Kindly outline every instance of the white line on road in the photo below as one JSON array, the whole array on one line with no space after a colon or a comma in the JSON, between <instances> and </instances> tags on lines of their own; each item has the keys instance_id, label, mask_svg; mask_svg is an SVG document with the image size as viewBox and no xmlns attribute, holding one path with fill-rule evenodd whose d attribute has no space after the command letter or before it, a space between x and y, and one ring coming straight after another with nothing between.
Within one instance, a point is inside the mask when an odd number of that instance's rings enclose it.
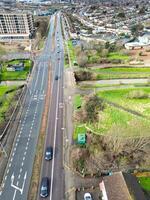
<instances>
[{"instance_id":1,"label":"white line on road","mask_svg":"<svg viewBox=\"0 0 150 200\"><path fill-rule=\"evenodd\" d=\"M55 151L56 147L56 138L57 124L57 120L55 120L55 124L54 135L54 139L53 148L54 154L52 162L51 178L51 182L50 195L50 200L52 200L53 185L54 173L54 169L55 159L56 149ZM60 79L58 79L57 92L56 108L56 118L57 118L59 103L58 104L59 101L59 85ZM59 64L59 71L58 75L60 75L60 61Z\"/></svg>"},{"instance_id":2,"label":"white line on road","mask_svg":"<svg viewBox=\"0 0 150 200\"><path fill-rule=\"evenodd\" d=\"M7 175L9 172L9 168L7 171Z\"/></svg>"},{"instance_id":3,"label":"white line on road","mask_svg":"<svg viewBox=\"0 0 150 200\"><path fill-rule=\"evenodd\" d=\"M13 198L13 200L15 200L16 194L17 191L15 190Z\"/></svg>"}]
</instances>

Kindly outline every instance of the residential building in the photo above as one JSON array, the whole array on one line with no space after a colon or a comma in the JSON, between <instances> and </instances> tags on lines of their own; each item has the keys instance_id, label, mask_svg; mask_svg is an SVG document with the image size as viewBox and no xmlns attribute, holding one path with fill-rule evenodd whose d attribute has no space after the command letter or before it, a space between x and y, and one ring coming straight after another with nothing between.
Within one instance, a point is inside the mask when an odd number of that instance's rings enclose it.
<instances>
[{"instance_id":1,"label":"residential building","mask_svg":"<svg viewBox=\"0 0 150 200\"><path fill-rule=\"evenodd\" d=\"M102 193L102 199L105 200L132 200L130 199L139 200L146 200L146 198L135 176L132 175L127 173L119 172L117 172L109 176L104 177L100 184L100 189Z\"/></svg>"},{"instance_id":2,"label":"residential building","mask_svg":"<svg viewBox=\"0 0 150 200\"><path fill-rule=\"evenodd\" d=\"M26 14L18 13L20 14L14 13L0 13L0 39L1 41L10 40L29 39L33 37L35 32L33 16L30 14Z\"/></svg>"}]
</instances>

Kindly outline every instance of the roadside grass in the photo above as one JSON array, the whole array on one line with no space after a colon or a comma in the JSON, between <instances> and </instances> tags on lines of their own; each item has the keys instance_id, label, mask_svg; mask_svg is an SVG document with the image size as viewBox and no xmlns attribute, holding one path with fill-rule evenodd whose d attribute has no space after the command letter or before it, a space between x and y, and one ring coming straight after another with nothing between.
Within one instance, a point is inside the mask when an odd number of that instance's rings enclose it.
<instances>
[{"instance_id":1,"label":"roadside grass","mask_svg":"<svg viewBox=\"0 0 150 200\"><path fill-rule=\"evenodd\" d=\"M10 61L3 63L2 68L1 75L0 79L1 77L1 81L16 80L26 80L27 77L29 73L32 68L32 64L33 64L31 60L12 60L14 61ZM8 64L18 64L23 61L25 65L25 69L22 71L7 71L7 69L6 68Z\"/></svg>"},{"instance_id":2,"label":"roadside grass","mask_svg":"<svg viewBox=\"0 0 150 200\"><path fill-rule=\"evenodd\" d=\"M128 98L128 96L129 92L136 91L140 90L141 91L148 95L150 95L150 87L140 87L142 88L137 88L119 89L114 90L100 91L99 90L98 95L103 98L110 101L118 104L126 108L134 110L149 117L150 115L150 97L148 98L141 98L137 99L133 98Z\"/></svg>"},{"instance_id":3,"label":"roadside grass","mask_svg":"<svg viewBox=\"0 0 150 200\"><path fill-rule=\"evenodd\" d=\"M67 46L68 44L69 51L70 53L70 57L72 66L74 66L74 62L78 62L77 61L74 48L71 40L69 40Z\"/></svg>"},{"instance_id":4,"label":"roadside grass","mask_svg":"<svg viewBox=\"0 0 150 200\"><path fill-rule=\"evenodd\" d=\"M149 191L150 191L150 177L138 177L139 183L144 190Z\"/></svg>"},{"instance_id":5,"label":"roadside grass","mask_svg":"<svg viewBox=\"0 0 150 200\"><path fill-rule=\"evenodd\" d=\"M64 39L64 64L65 68L68 68L69 66L69 61L67 49L67 43Z\"/></svg>"},{"instance_id":6,"label":"roadside grass","mask_svg":"<svg viewBox=\"0 0 150 200\"><path fill-rule=\"evenodd\" d=\"M111 52L113 53L109 53L107 57L108 57L109 60L119 60L128 61L130 57L127 55L122 54L118 52Z\"/></svg>"},{"instance_id":7,"label":"roadside grass","mask_svg":"<svg viewBox=\"0 0 150 200\"><path fill-rule=\"evenodd\" d=\"M0 123L3 123L5 120L5 115L9 108L9 107L14 105L15 104L15 100L13 100L13 99L15 95L16 91L12 89L17 89L17 87L15 86L0 86ZM9 92L10 90L10 94Z\"/></svg>"},{"instance_id":8,"label":"roadside grass","mask_svg":"<svg viewBox=\"0 0 150 200\"><path fill-rule=\"evenodd\" d=\"M83 98L82 97L79 93L78 95L75 95L73 103L74 105L74 109L76 110L80 108L81 107Z\"/></svg>"}]
</instances>

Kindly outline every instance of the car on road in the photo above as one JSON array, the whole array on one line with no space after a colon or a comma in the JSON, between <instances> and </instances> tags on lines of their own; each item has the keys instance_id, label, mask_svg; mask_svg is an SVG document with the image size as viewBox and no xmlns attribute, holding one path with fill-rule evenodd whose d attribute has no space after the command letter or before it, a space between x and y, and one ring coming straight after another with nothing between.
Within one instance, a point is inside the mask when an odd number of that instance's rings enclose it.
<instances>
[{"instance_id":1,"label":"car on road","mask_svg":"<svg viewBox=\"0 0 150 200\"><path fill-rule=\"evenodd\" d=\"M90 193L85 193L84 196L84 200L92 200L92 197Z\"/></svg>"},{"instance_id":2,"label":"car on road","mask_svg":"<svg viewBox=\"0 0 150 200\"><path fill-rule=\"evenodd\" d=\"M57 79L59 78L57 74L55 77L55 80L59 80Z\"/></svg>"},{"instance_id":3,"label":"car on road","mask_svg":"<svg viewBox=\"0 0 150 200\"><path fill-rule=\"evenodd\" d=\"M49 181L48 177L43 177L41 183L40 192L40 196L44 198L46 198L49 194Z\"/></svg>"},{"instance_id":4,"label":"car on road","mask_svg":"<svg viewBox=\"0 0 150 200\"><path fill-rule=\"evenodd\" d=\"M45 154L45 160L52 160L53 156L53 148L50 146L49 145L46 149Z\"/></svg>"}]
</instances>

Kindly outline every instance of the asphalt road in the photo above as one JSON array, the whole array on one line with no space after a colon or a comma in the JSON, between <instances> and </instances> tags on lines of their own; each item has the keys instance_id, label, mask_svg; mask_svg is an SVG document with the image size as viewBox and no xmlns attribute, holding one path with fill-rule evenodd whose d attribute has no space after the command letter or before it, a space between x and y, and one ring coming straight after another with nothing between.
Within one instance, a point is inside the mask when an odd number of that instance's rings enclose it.
<instances>
[{"instance_id":1,"label":"asphalt road","mask_svg":"<svg viewBox=\"0 0 150 200\"><path fill-rule=\"evenodd\" d=\"M37 141L40 129L40 125L41 121L44 104L45 94L47 88L48 78L48 70L50 59L52 55L51 49L52 45L52 36L54 29L54 16L52 16L50 25L50 29L48 37L43 52L39 58L35 61L35 65L32 74L31 79L28 84L28 89L24 105L23 106L22 114L19 127L8 163L3 181L0 192L0 200L27 200L27 197L32 173L32 169L34 160Z\"/></svg>"},{"instance_id":2,"label":"asphalt road","mask_svg":"<svg viewBox=\"0 0 150 200\"><path fill-rule=\"evenodd\" d=\"M63 200L64 198L64 183L65 177L64 179L63 158L63 76L64 62L63 41L61 30L60 21L60 14L57 14L57 22L55 38L55 56L51 59L56 62L54 62L54 70L51 94L51 104L49 110L48 120L47 133L45 145L45 149L48 145L53 147L53 159L50 161L45 161L43 157L43 160L41 178L44 177L48 177L50 181L50 193L48 197L45 199L50 200ZM58 75L58 80L54 80L56 75ZM38 198L36 199L42 199L38 193ZM56 51L60 51L59 53ZM59 48L58 46L59 43Z\"/></svg>"}]
</instances>

